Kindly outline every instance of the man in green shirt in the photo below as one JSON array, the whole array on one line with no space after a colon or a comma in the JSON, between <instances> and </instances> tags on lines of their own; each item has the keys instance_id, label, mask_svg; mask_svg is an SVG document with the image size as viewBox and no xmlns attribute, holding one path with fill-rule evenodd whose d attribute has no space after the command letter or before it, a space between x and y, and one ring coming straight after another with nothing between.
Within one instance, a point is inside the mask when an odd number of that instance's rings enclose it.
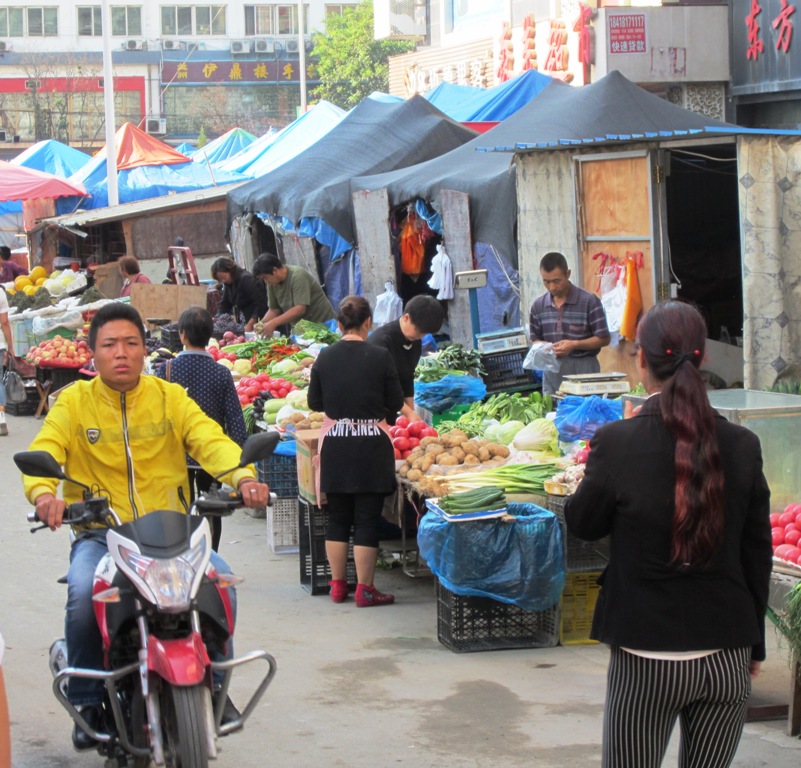
<instances>
[{"instance_id":1,"label":"man in green shirt","mask_svg":"<svg viewBox=\"0 0 801 768\"><path fill-rule=\"evenodd\" d=\"M270 335L282 325L293 325L302 318L315 323L323 323L335 317L336 313L317 280L306 270L298 266L283 264L277 256L272 254L262 254L254 261L252 273L255 278L263 280L266 284L269 309L262 319L263 326L262 335Z\"/></svg>"}]
</instances>

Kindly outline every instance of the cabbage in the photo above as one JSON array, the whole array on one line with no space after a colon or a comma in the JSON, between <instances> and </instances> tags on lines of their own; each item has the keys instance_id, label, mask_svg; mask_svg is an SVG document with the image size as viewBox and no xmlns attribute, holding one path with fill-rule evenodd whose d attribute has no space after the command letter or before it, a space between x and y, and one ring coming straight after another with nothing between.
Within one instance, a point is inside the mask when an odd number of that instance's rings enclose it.
<instances>
[{"instance_id":1,"label":"cabbage","mask_svg":"<svg viewBox=\"0 0 801 768\"><path fill-rule=\"evenodd\" d=\"M221 365L229 369L229 370L233 370L233 363L229 360L225 359L221 359L216 362Z\"/></svg>"},{"instance_id":2,"label":"cabbage","mask_svg":"<svg viewBox=\"0 0 801 768\"><path fill-rule=\"evenodd\" d=\"M280 376L288 374L294 371L298 366L297 362L289 358L286 358L273 364L270 368L271 375L277 374Z\"/></svg>"},{"instance_id":3,"label":"cabbage","mask_svg":"<svg viewBox=\"0 0 801 768\"><path fill-rule=\"evenodd\" d=\"M545 451L554 455L560 456L558 431L553 421L545 418L535 420L521 429L514 437L513 446L516 450L527 451Z\"/></svg>"},{"instance_id":4,"label":"cabbage","mask_svg":"<svg viewBox=\"0 0 801 768\"><path fill-rule=\"evenodd\" d=\"M299 390L294 390L288 393L286 399L287 405L291 406L296 409L303 410L308 410L307 395L307 391L303 389L297 389Z\"/></svg>"},{"instance_id":5,"label":"cabbage","mask_svg":"<svg viewBox=\"0 0 801 768\"><path fill-rule=\"evenodd\" d=\"M512 420L502 423L494 421L485 429L484 434L485 438L493 442L506 446L511 444L516 435L523 429L525 425L522 421Z\"/></svg>"}]
</instances>

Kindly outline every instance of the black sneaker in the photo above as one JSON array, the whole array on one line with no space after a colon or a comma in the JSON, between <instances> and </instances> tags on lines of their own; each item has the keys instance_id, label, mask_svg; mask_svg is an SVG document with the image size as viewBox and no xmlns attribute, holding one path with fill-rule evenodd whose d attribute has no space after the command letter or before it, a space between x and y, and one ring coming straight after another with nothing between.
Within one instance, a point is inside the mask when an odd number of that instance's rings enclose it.
<instances>
[{"instance_id":1,"label":"black sneaker","mask_svg":"<svg viewBox=\"0 0 801 768\"><path fill-rule=\"evenodd\" d=\"M83 751L96 748L99 742L88 734L76 723L74 726L72 734L72 740L74 748L79 751ZM92 705L85 705L79 708L80 713L93 730L99 731L101 726L101 715L99 707Z\"/></svg>"}]
</instances>

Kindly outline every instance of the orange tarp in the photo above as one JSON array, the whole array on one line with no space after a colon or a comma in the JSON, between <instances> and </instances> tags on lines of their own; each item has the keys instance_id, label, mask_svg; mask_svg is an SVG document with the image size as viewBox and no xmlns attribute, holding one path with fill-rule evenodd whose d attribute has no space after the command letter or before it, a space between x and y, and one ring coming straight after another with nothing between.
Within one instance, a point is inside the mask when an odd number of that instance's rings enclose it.
<instances>
[{"instance_id":1,"label":"orange tarp","mask_svg":"<svg viewBox=\"0 0 801 768\"><path fill-rule=\"evenodd\" d=\"M126 122L118 130L115 135L117 170L121 171L143 166L157 166L190 162L189 158L128 122ZM106 150L105 146L98 152L98 156L105 156Z\"/></svg>"}]
</instances>

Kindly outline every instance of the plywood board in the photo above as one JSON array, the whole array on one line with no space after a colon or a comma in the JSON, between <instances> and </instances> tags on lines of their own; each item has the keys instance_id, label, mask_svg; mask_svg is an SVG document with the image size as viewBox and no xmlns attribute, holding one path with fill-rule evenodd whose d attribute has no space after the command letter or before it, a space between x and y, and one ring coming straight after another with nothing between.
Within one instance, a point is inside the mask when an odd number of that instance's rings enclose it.
<instances>
[{"instance_id":1,"label":"plywood board","mask_svg":"<svg viewBox=\"0 0 801 768\"><path fill-rule=\"evenodd\" d=\"M378 295L384 292L384 285L391 280L397 286L399 281L392 255L389 226L389 211L388 194L386 189L371 191L356 191L352 197L362 283L362 294L374 305Z\"/></svg>"},{"instance_id":2,"label":"plywood board","mask_svg":"<svg viewBox=\"0 0 801 768\"><path fill-rule=\"evenodd\" d=\"M580 163L584 236L650 236L651 213L650 208L650 163L648 157L644 156L602 159L595 161L585 161Z\"/></svg>"},{"instance_id":3,"label":"plywood board","mask_svg":"<svg viewBox=\"0 0 801 768\"><path fill-rule=\"evenodd\" d=\"M283 257L286 264L300 266L308 271L320 281L319 271L314 250L314 243L312 238L308 237L300 237L294 234L288 234L282 238L283 252Z\"/></svg>"},{"instance_id":4,"label":"plywood board","mask_svg":"<svg viewBox=\"0 0 801 768\"><path fill-rule=\"evenodd\" d=\"M443 227L443 238L446 251L451 260L453 273L472 270L474 262L473 258L470 219L469 196L465 193L452 190L442 190L440 196ZM448 317L451 339L469 349L473 347L473 330L471 320L468 290L455 290L453 300L448 303Z\"/></svg>"},{"instance_id":5,"label":"plywood board","mask_svg":"<svg viewBox=\"0 0 801 768\"><path fill-rule=\"evenodd\" d=\"M133 284L131 292L130 303L138 310L143 319L152 318L167 318L171 321L176 321L183 311L192 306L206 307L207 303L206 295L207 291L206 286L184 286L164 284Z\"/></svg>"},{"instance_id":6,"label":"plywood board","mask_svg":"<svg viewBox=\"0 0 801 768\"><path fill-rule=\"evenodd\" d=\"M114 299L119 297L123 282L117 262L111 262L106 264L102 264L97 267L94 272L95 286L106 298Z\"/></svg>"}]
</instances>

